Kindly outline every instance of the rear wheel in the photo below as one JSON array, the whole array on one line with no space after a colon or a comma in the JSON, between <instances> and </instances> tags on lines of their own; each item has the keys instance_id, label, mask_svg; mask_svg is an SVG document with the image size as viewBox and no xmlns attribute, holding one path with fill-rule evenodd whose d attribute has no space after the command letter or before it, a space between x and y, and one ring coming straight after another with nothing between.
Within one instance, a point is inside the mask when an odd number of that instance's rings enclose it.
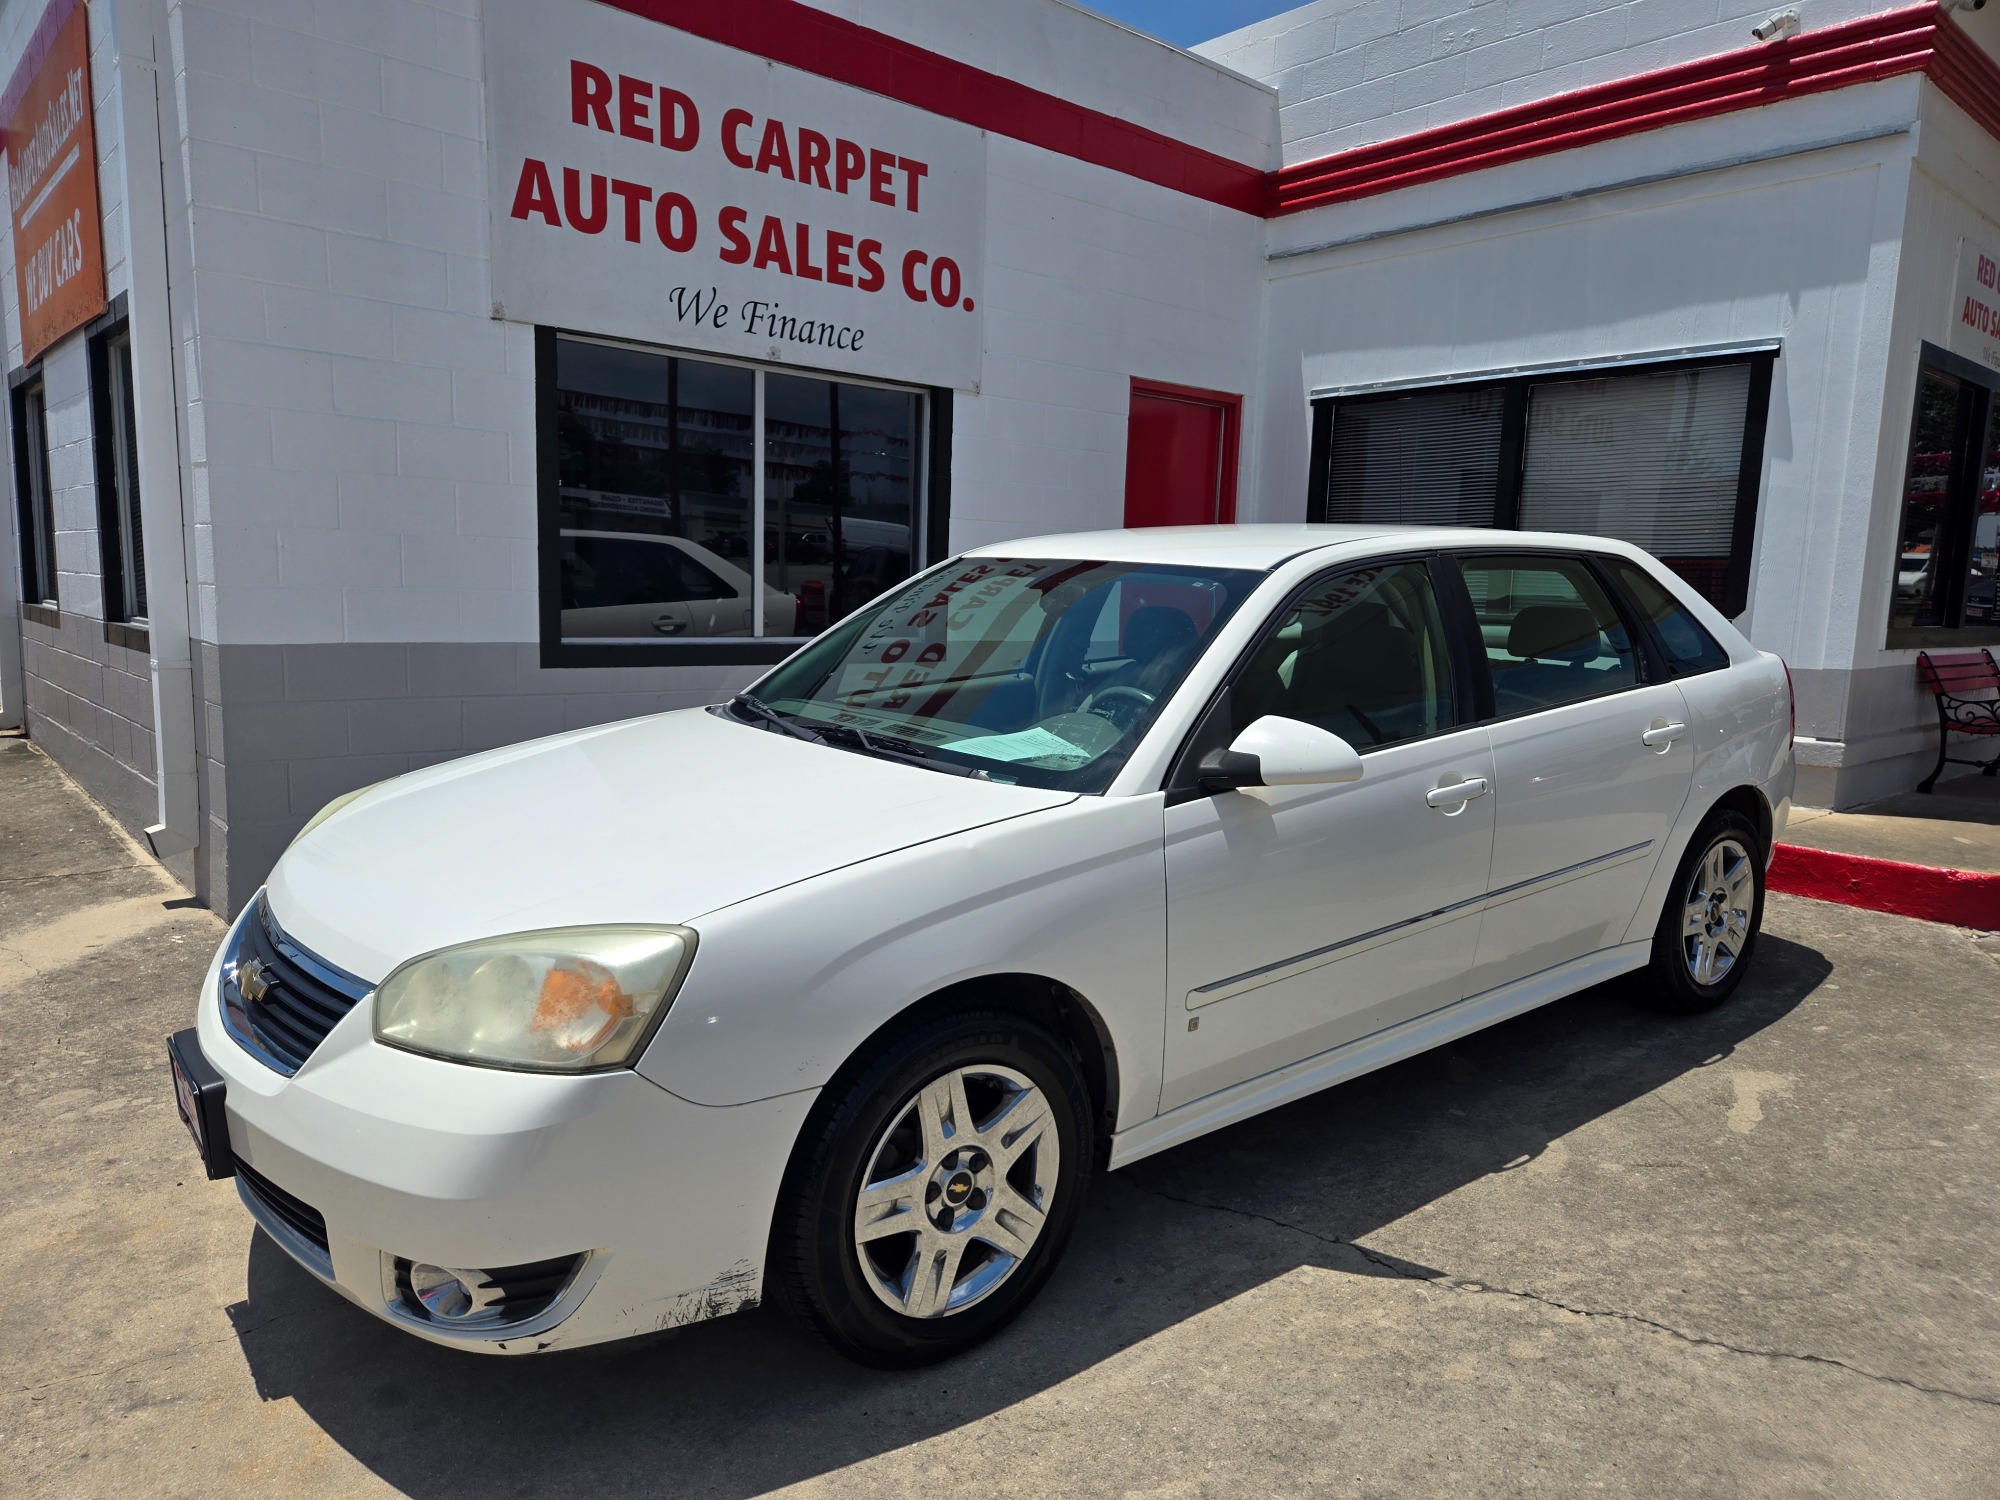
<instances>
[{"instance_id":1,"label":"rear wheel","mask_svg":"<svg viewBox=\"0 0 2000 1500\"><path fill-rule=\"evenodd\" d=\"M996 1332L1031 1300L1054 1267L1080 1209L1093 1159L1088 1090L1065 1044L1025 1018L983 1011L930 1023L890 1043L815 1116L794 1157L773 1235L773 1287L788 1307L844 1353L866 1364L919 1365L961 1351Z\"/></svg>"},{"instance_id":2,"label":"rear wheel","mask_svg":"<svg viewBox=\"0 0 2000 1500\"><path fill-rule=\"evenodd\" d=\"M1741 982L1760 930L1765 893L1764 845L1752 823L1739 812L1720 808L1701 825L1682 860L1657 928L1642 998L1655 1009L1690 1014L1709 1009L1727 1000Z\"/></svg>"}]
</instances>

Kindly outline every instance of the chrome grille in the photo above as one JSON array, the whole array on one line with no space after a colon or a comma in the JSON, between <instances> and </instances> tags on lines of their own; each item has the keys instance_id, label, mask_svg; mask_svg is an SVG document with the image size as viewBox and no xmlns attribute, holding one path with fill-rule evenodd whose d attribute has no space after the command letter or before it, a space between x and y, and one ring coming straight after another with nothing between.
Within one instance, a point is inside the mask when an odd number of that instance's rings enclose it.
<instances>
[{"instance_id":1,"label":"chrome grille","mask_svg":"<svg viewBox=\"0 0 2000 1500\"><path fill-rule=\"evenodd\" d=\"M238 926L224 963L221 989L225 1025L236 1040L270 1066L287 1076L296 1073L334 1026L372 989L371 985L303 949L278 927L262 894L251 912ZM245 981L253 976L257 1000L247 997Z\"/></svg>"}]
</instances>

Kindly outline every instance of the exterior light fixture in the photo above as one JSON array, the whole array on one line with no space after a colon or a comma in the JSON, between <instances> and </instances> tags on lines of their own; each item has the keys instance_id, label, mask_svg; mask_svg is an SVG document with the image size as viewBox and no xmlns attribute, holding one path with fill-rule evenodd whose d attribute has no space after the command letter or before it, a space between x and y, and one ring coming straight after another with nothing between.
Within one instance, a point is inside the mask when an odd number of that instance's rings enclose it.
<instances>
[{"instance_id":1,"label":"exterior light fixture","mask_svg":"<svg viewBox=\"0 0 2000 1500\"><path fill-rule=\"evenodd\" d=\"M1752 28L1752 36L1761 43L1782 40L1796 34L1801 28L1802 23L1799 13L1795 8L1772 13ZM1971 3L1983 4L1985 0L1971 0Z\"/></svg>"}]
</instances>

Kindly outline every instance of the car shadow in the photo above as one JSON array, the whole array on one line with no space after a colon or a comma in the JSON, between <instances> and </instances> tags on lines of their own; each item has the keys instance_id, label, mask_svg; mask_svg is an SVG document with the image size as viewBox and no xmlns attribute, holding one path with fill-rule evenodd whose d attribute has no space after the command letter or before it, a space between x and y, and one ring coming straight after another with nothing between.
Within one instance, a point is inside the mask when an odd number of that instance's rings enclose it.
<instances>
[{"instance_id":1,"label":"car shadow","mask_svg":"<svg viewBox=\"0 0 2000 1500\"><path fill-rule=\"evenodd\" d=\"M421 1500L502 1494L758 1494L947 1432L1037 1394L1155 1334L1304 1265L1363 1275L1436 1275L1352 1243L1468 1183L1532 1160L1554 1140L1729 1052L1794 1009L1831 971L1818 952L1765 934L1754 972L1731 1003L1702 1017L1662 1018L1627 1004L1626 981L1605 985L1101 1178L1067 1257L1037 1303L1000 1336L964 1357L922 1371L882 1372L851 1365L768 1309L639 1341L522 1359L480 1357L430 1345L378 1322L315 1282L259 1234L252 1240L246 1301L229 1310L260 1397L293 1400L330 1438L391 1485Z\"/></svg>"}]
</instances>

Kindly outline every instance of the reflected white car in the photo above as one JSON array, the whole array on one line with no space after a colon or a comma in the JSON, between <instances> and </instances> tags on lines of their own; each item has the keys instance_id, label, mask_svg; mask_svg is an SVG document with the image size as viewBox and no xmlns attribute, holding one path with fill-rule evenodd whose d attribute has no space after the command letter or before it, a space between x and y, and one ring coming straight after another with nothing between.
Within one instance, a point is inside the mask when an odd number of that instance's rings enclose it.
<instances>
[{"instance_id":1,"label":"reflected white car","mask_svg":"<svg viewBox=\"0 0 2000 1500\"><path fill-rule=\"evenodd\" d=\"M342 798L311 821L232 928L206 979L195 1027L170 1040L180 1103L214 1175L235 1175L244 1206L298 1263L362 1308L430 1340L489 1353L567 1347L681 1325L774 1297L854 1358L886 1365L936 1359L989 1335L1029 1302L1063 1250L1098 1165L1115 1168L1623 973L1658 1007L1695 1011L1727 1000L1753 958L1770 849L1788 814L1794 778L1788 674L1669 572L1630 546L1587 537L1452 530L1244 526L1095 533L1016 542L954 558L854 614L727 704L567 734L419 771Z\"/></svg>"},{"instance_id":2,"label":"reflected white car","mask_svg":"<svg viewBox=\"0 0 2000 1500\"><path fill-rule=\"evenodd\" d=\"M753 635L756 586L751 575L711 550L683 537L661 534L564 528L560 533L565 597L579 601L562 609L561 628L565 639L642 639ZM796 628L797 600L768 584L764 589L764 634L776 637L791 636Z\"/></svg>"}]
</instances>

